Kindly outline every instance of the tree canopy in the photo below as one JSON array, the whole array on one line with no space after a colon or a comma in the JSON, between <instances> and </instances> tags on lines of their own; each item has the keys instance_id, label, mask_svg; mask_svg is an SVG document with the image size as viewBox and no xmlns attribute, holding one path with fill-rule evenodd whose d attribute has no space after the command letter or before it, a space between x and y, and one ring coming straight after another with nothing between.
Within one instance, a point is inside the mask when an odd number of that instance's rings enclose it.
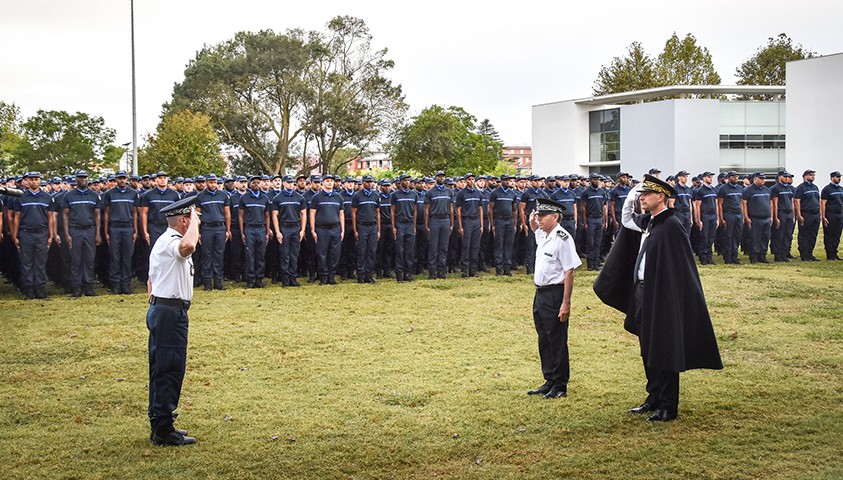
<instances>
[{"instance_id":1,"label":"tree canopy","mask_svg":"<svg viewBox=\"0 0 843 480\"><path fill-rule=\"evenodd\" d=\"M171 177L180 176L189 177L210 173L222 173L226 165L221 156L219 137L210 124L211 118L204 114L183 110L166 115L163 119L155 135L147 137L145 147L139 152L138 159L139 170L146 172L165 170Z\"/></svg>"},{"instance_id":2,"label":"tree canopy","mask_svg":"<svg viewBox=\"0 0 843 480\"><path fill-rule=\"evenodd\" d=\"M784 32L777 36L769 38L767 44L759 47L755 54L740 65L736 70L737 84L742 85L771 85L784 86L786 82L786 62L815 57L816 53L804 47L800 44L795 44ZM741 98L758 100L766 99L766 95L749 95Z\"/></svg>"},{"instance_id":3,"label":"tree canopy","mask_svg":"<svg viewBox=\"0 0 843 480\"><path fill-rule=\"evenodd\" d=\"M258 32L239 32L231 39L217 45L204 47L186 67L184 81L175 86L172 100L165 108L165 112L189 109L207 114L223 142L241 148L267 172L277 173L302 156L290 149L300 140L305 154L310 140L324 162L330 164L338 149L353 146L364 148L385 129L402 118L406 109L400 87L393 84L384 74L394 66L386 57L387 49L372 51L370 31L362 20L351 17L336 17L328 23L328 33L291 29L280 35L268 29Z\"/></svg>"},{"instance_id":4,"label":"tree canopy","mask_svg":"<svg viewBox=\"0 0 843 480\"><path fill-rule=\"evenodd\" d=\"M613 58L609 66L602 66L593 87L593 95L599 96L630 91L652 88L656 86L654 66L653 60L644 50L640 42L633 42L628 47L626 56Z\"/></svg>"},{"instance_id":5,"label":"tree canopy","mask_svg":"<svg viewBox=\"0 0 843 480\"><path fill-rule=\"evenodd\" d=\"M503 145L486 134L479 133L476 124L476 118L460 107L453 106L446 108L436 104L423 110L395 134L392 145L391 153L395 167L401 170L414 170L429 176L441 169L450 175L457 175L470 171L477 174L491 171L497 167Z\"/></svg>"}]
</instances>

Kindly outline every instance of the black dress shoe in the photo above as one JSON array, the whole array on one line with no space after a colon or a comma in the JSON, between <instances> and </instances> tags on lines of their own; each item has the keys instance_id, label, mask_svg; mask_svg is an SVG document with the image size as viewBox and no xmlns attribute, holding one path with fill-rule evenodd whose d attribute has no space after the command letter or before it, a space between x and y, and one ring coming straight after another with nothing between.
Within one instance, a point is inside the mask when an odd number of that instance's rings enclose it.
<instances>
[{"instance_id":1,"label":"black dress shoe","mask_svg":"<svg viewBox=\"0 0 843 480\"><path fill-rule=\"evenodd\" d=\"M178 431L174 431L164 436L160 436L153 433L151 441L154 445L162 446L182 446L196 443L196 438L187 436Z\"/></svg>"},{"instance_id":2,"label":"black dress shoe","mask_svg":"<svg viewBox=\"0 0 843 480\"><path fill-rule=\"evenodd\" d=\"M633 408L628 410L628 413L633 414L642 414L650 412L657 410L656 409L655 405L650 404L645 402L638 407Z\"/></svg>"},{"instance_id":3,"label":"black dress shoe","mask_svg":"<svg viewBox=\"0 0 843 480\"><path fill-rule=\"evenodd\" d=\"M526 393L529 395L544 395L551 391L553 385L549 382L547 382L536 389L530 390Z\"/></svg>"},{"instance_id":4,"label":"black dress shoe","mask_svg":"<svg viewBox=\"0 0 843 480\"><path fill-rule=\"evenodd\" d=\"M665 409L658 409L655 414L645 419L649 422L666 422L671 421L677 418L677 413L673 412L669 412Z\"/></svg>"},{"instance_id":5,"label":"black dress shoe","mask_svg":"<svg viewBox=\"0 0 843 480\"><path fill-rule=\"evenodd\" d=\"M552 399L566 397L567 395L567 389L565 385L554 385L548 393L543 396L544 399Z\"/></svg>"}]
</instances>

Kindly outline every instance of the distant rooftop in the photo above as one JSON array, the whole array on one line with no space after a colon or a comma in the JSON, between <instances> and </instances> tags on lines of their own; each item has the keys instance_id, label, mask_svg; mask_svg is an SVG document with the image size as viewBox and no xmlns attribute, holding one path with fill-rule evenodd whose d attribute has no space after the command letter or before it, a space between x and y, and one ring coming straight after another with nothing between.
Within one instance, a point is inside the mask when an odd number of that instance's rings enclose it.
<instances>
[{"instance_id":1,"label":"distant rooftop","mask_svg":"<svg viewBox=\"0 0 843 480\"><path fill-rule=\"evenodd\" d=\"M642 101L656 98L678 96L682 98L688 95L706 95L706 96L735 94L740 95L784 95L786 91L786 86L746 85L675 85L606 95L573 100L578 105L608 105L638 101Z\"/></svg>"}]
</instances>

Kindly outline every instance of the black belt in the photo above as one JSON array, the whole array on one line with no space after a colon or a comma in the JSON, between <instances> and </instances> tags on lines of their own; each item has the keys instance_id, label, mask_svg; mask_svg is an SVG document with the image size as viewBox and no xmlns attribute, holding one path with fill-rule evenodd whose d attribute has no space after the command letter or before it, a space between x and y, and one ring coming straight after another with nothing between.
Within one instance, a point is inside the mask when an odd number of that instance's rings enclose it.
<instances>
[{"instance_id":1,"label":"black belt","mask_svg":"<svg viewBox=\"0 0 843 480\"><path fill-rule=\"evenodd\" d=\"M293 227L300 226L300 222L282 222L281 225L285 227Z\"/></svg>"},{"instance_id":2,"label":"black belt","mask_svg":"<svg viewBox=\"0 0 843 480\"><path fill-rule=\"evenodd\" d=\"M357 221L358 226L359 225L368 226L372 226L377 225L377 222L365 221Z\"/></svg>"},{"instance_id":3,"label":"black belt","mask_svg":"<svg viewBox=\"0 0 843 480\"><path fill-rule=\"evenodd\" d=\"M70 225L70 228L77 229L87 229L94 228L94 225Z\"/></svg>"},{"instance_id":4,"label":"black belt","mask_svg":"<svg viewBox=\"0 0 843 480\"><path fill-rule=\"evenodd\" d=\"M819 210L814 210L816 211L803 211L802 214L819 214Z\"/></svg>"},{"instance_id":5,"label":"black belt","mask_svg":"<svg viewBox=\"0 0 843 480\"><path fill-rule=\"evenodd\" d=\"M338 227L339 225L339 223L332 223L330 224L316 224L316 228L331 228Z\"/></svg>"},{"instance_id":6,"label":"black belt","mask_svg":"<svg viewBox=\"0 0 843 480\"><path fill-rule=\"evenodd\" d=\"M430 218L433 219L448 219L451 217L447 214L443 214L441 215L431 215Z\"/></svg>"},{"instance_id":7,"label":"black belt","mask_svg":"<svg viewBox=\"0 0 843 480\"><path fill-rule=\"evenodd\" d=\"M184 309L184 310L188 310L190 308L191 302L175 298L168 298L156 297L151 295L149 301L150 305L161 305Z\"/></svg>"},{"instance_id":8,"label":"black belt","mask_svg":"<svg viewBox=\"0 0 843 480\"><path fill-rule=\"evenodd\" d=\"M411 219L398 219L398 223L411 224L415 222Z\"/></svg>"},{"instance_id":9,"label":"black belt","mask_svg":"<svg viewBox=\"0 0 843 480\"><path fill-rule=\"evenodd\" d=\"M225 225L225 222L219 221L221 222L201 222L200 226L207 227L220 227Z\"/></svg>"},{"instance_id":10,"label":"black belt","mask_svg":"<svg viewBox=\"0 0 843 480\"><path fill-rule=\"evenodd\" d=\"M603 215L601 214L587 214L588 218L603 218Z\"/></svg>"},{"instance_id":11,"label":"black belt","mask_svg":"<svg viewBox=\"0 0 843 480\"><path fill-rule=\"evenodd\" d=\"M542 286L536 285L536 289L538 292L542 292L555 290L564 287L564 283L559 283L561 284L555 284Z\"/></svg>"},{"instance_id":12,"label":"black belt","mask_svg":"<svg viewBox=\"0 0 843 480\"><path fill-rule=\"evenodd\" d=\"M742 212L740 211L728 211L724 213L727 214L738 215L742 215Z\"/></svg>"},{"instance_id":13,"label":"black belt","mask_svg":"<svg viewBox=\"0 0 843 480\"><path fill-rule=\"evenodd\" d=\"M843 211L837 210L828 210L827 208L826 213L829 214L839 214L843 213Z\"/></svg>"},{"instance_id":14,"label":"black belt","mask_svg":"<svg viewBox=\"0 0 843 480\"><path fill-rule=\"evenodd\" d=\"M24 228L22 227L18 230L30 233L39 233L43 232L47 229L43 227L37 228Z\"/></svg>"},{"instance_id":15,"label":"black belt","mask_svg":"<svg viewBox=\"0 0 843 480\"><path fill-rule=\"evenodd\" d=\"M168 223L155 222L151 222L152 225L159 226L164 226L164 227L168 226Z\"/></svg>"},{"instance_id":16,"label":"black belt","mask_svg":"<svg viewBox=\"0 0 843 480\"><path fill-rule=\"evenodd\" d=\"M257 227L264 228L267 226L264 224L252 223L248 223L244 225L247 227Z\"/></svg>"},{"instance_id":17,"label":"black belt","mask_svg":"<svg viewBox=\"0 0 843 480\"><path fill-rule=\"evenodd\" d=\"M121 222L113 221L109 223L110 227L132 227L132 223L130 222Z\"/></svg>"},{"instance_id":18,"label":"black belt","mask_svg":"<svg viewBox=\"0 0 843 480\"><path fill-rule=\"evenodd\" d=\"M574 220L575 217L573 216L563 216L562 219L563 220L567 221Z\"/></svg>"},{"instance_id":19,"label":"black belt","mask_svg":"<svg viewBox=\"0 0 843 480\"><path fill-rule=\"evenodd\" d=\"M463 219L468 220L472 220L477 219L480 217L478 216L462 216Z\"/></svg>"},{"instance_id":20,"label":"black belt","mask_svg":"<svg viewBox=\"0 0 843 480\"><path fill-rule=\"evenodd\" d=\"M681 213L689 213L690 211L690 209L688 208L685 208L681 209L675 209L676 212Z\"/></svg>"}]
</instances>

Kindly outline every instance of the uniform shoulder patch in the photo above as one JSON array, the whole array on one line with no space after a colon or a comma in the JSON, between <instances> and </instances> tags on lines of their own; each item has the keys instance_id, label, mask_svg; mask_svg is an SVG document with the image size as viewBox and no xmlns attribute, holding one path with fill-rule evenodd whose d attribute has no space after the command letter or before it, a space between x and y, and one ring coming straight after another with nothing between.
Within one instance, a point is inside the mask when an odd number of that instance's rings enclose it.
<instances>
[{"instance_id":1,"label":"uniform shoulder patch","mask_svg":"<svg viewBox=\"0 0 843 480\"><path fill-rule=\"evenodd\" d=\"M567 233L563 230L558 230L557 233L560 238L562 238L562 240L566 240L569 238L569 234Z\"/></svg>"}]
</instances>

